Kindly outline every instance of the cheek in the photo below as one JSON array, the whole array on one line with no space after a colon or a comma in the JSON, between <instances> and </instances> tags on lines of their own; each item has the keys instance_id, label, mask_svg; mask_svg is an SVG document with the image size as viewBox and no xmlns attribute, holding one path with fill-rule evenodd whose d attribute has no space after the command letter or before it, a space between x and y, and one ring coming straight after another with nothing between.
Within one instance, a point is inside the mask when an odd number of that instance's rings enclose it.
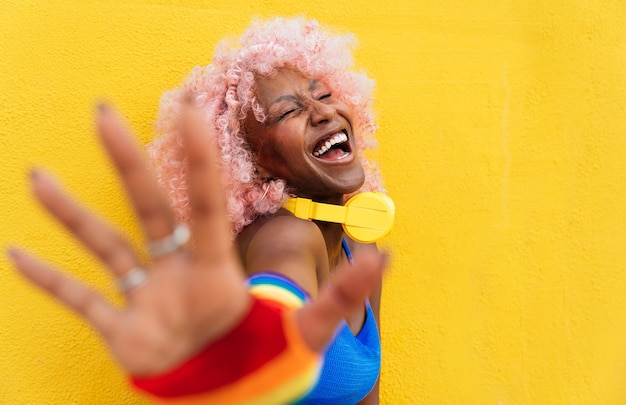
<instances>
[{"instance_id":1,"label":"cheek","mask_svg":"<svg viewBox=\"0 0 626 405\"><path fill-rule=\"evenodd\" d=\"M334 104L334 108L342 115L347 118L352 118L353 116L354 110L353 105L350 105L346 103L341 100L337 100Z\"/></svg>"},{"instance_id":2,"label":"cheek","mask_svg":"<svg viewBox=\"0 0 626 405\"><path fill-rule=\"evenodd\" d=\"M286 166L286 160L282 153L273 145L269 144L265 144L255 153L256 157L255 162L259 167L263 168L267 177L283 177Z\"/></svg>"},{"instance_id":3,"label":"cheek","mask_svg":"<svg viewBox=\"0 0 626 405\"><path fill-rule=\"evenodd\" d=\"M290 162L294 162L292 155L289 151L273 146L275 147L267 147L264 154L264 159L268 165L282 172L286 169L289 169Z\"/></svg>"},{"instance_id":4,"label":"cheek","mask_svg":"<svg viewBox=\"0 0 626 405\"><path fill-rule=\"evenodd\" d=\"M306 165L301 149L294 147L294 145L275 144L271 146L266 145L266 147L259 156L259 164L263 166L269 173L273 177L280 177L286 179L290 178L294 176L299 176L299 174Z\"/></svg>"},{"instance_id":5,"label":"cheek","mask_svg":"<svg viewBox=\"0 0 626 405\"><path fill-rule=\"evenodd\" d=\"M297 135L303 131L295 122L290 122L283 125L278 125L271 128L249 125L250 133L248 142L255 157L255 162L259 167L264 169L268 176L273 177L284 177L294 173L305 163L303 153L304 148L302 136Z\"/></svg>"}]
</instances>

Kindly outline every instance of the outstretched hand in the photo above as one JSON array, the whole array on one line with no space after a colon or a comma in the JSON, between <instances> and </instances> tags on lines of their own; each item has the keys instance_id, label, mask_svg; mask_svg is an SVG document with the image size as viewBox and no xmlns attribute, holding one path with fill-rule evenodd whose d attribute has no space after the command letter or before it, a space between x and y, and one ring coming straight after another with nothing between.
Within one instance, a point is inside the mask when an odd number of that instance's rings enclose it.
<instances>
[{"instance_id":1,"label":"outstretched hand","mask_svg":"<svg viewBox=\"0 0 626 405\"><path fill-rule=\"evenodd\" d=\"M153 253L149 264L143 264L127 240L102 220L71 199L48 174L38 171L31 172L32 186L36 197L48 211L108 267L115 277L128 287L125 291L126 307L119 309L84 284L56 270L51 266L20 250L9 249L11 260L22 275L79 314L101 334L113 355L125 371L136 376L148 376L167 371L194 355L204 347L227 333L246 315L252 300L244 283L244 271L232 244L231 233L211 129L200 111L192 106L185 106L182 128L187 156L187 167L192 223L190 228L192 245L173 246ZM169 240L177 225L172 212L139 148L115 112L107 107L100 107L97 120L98 133L122 179L148 241ZM340 270L330 289L324 291L316 301L300 309L296 314L298 326L306 343L314 350L321 350L332 337L339 321L361 305L379 278L385 264L384 256L369 251L355 258L355 264ZM133 281L137 275L146 277L138 282Z\"/></svg>"}]
</instances>

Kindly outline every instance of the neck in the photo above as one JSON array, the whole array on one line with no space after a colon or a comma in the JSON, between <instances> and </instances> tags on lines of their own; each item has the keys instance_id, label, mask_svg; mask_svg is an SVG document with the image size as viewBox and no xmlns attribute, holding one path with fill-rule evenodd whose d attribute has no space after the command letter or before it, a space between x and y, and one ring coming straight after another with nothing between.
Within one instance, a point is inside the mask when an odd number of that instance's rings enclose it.
<instances>
[{"instance_id":1,"label":"neck","mask_svg":"<svg viewBox=\"0 0 626 405\"><path fill-rule=\"evenodd\" d=\"M330 267L332 270L336 267L341 257L342 251L342 239L344 235L343 225L342 224L316 220L313 221L321 231L325 241ZM326 195L324 196L313 196L297 195L300 197L308 198L315 202L343 206L344 204L344 194L338 194L333 196Z\"/></svg>"},{"instance_id":2,"label":"neck","mask_svg":"<svg viewBox=\"0 0 626 405\"><path fill-rule=\"evenodd\" d=\"M344 204L344 196L342 195L333 196L317 197L313 196L311 197L307 197L303 195L297 195L298 197L302 197L309 198L313 201L321 203L331 204L335 205L339 205L343 206Z\"/></svg>"},{"instance_id":3,"label":"neck","mask_svg":"<svg viewBox=\"0 0 626 405\"><path fill-rule=\"evenodd\" d=\"M341 224L332 223L321 221L314 221L321 231L325 241L331 270L338 264L342 253L342 240L344 233Z\"/></svg>"}]
</instances>

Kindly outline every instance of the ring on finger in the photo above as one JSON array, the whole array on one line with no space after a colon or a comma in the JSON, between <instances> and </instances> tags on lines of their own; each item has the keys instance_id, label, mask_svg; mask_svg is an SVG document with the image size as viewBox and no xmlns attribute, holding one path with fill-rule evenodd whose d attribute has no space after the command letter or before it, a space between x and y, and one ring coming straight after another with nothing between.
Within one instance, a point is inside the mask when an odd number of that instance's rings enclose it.
<instances>
[{"instance_id":1,"label":"ring on finger","mask_svg":"<svg viewBox=\"0 0 626 405\"><path fill-rule=\"evenodd\" d=\"M159 257L174 252L186 244L190 238L190 232L188 227L182 224L178 224L174 229L172 233L160 239L147 242L147 248L152 257Z\"/></svg>"},{"instance_id":2,"label":"ring on finger","mask_svg":"<svg viewBox=\"0 0 626 405\"><path fill-rule=\"evenodd\" d=\"M140 267L134 267L129 271L125 274L121 276L116 279L116 286L119 292L124 294L129 292L129 291L142 286L148 282L148 273L144 268Z\"/></svg>"}]
</instances>

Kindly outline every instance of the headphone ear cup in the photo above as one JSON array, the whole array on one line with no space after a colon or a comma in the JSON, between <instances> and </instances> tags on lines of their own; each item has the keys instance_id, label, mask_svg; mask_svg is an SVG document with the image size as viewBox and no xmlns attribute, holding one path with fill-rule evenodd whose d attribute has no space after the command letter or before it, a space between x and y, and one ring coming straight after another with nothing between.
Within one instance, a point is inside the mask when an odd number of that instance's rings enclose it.
<instances>
[{"instance_id":1,"label":"headphone ear cup","mask_svg":"<svg viewBox=\"0 0 626 405\"><path fill-rule=\"evenodd\" d=\"M395 206L391 198L380 192L363 192L355 195L347 201L344 206L316 202L305 198L291 198L286 201L283 207L299 218L309 220L311 219L342 224L345 232L352 239L362 243L372 243L381 239L389 233L393 225L395 216Z\"/></svg>"},{"instance_id":2,"label":"headphone ear cup","mask_svg":"<svg viewBox=\"0 0 626 405\"><path fill-rule=\"evenodd\" d=\"M344 230L349 237L361 243L373 243L382 239L390 232L394 222L395 216L395 206L392 199L385 194L377 192L363 192L355 195L346 202L345 206L347 211L345 221L343 225Z\"/></svg>"}]
</instances>

